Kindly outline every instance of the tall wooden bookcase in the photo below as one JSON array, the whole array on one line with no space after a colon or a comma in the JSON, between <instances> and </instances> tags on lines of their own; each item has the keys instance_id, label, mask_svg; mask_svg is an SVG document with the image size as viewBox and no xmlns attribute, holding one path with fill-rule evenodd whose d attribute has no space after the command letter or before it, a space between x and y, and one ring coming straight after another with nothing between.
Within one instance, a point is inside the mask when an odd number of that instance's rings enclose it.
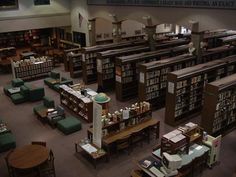
<instances>
[{"instance_id":1,"label":"tall wooden bookcase","mask_svg":"<svg viewBox=\"0 0 236 177\"><path fill-rule=\"evenodd\" d=\"M226 133L229 129L235 128L236 122L236 74L234 74L216 81L206 84L205 90L204 93L204 101L203 108L202 112L201 125L204 129L206 131L210 134L217 135Z\"/></svg>"},{"instance_id":2,"label":"tall wooden bookcase","mask_svg":"<svg viewBox=\"0 0 236 177\"><path fill-rule=\"evenodd\" d=\"M143 45L147 43L145 40L141 40L137 41L132 41L116 43L108 44L104 45L100 45L89 47L82 48L82 60L83 76L83 80L85 84L89 84L93 83L97 81L97 53L103 51L116 49L128 47L132 46L136 46Z\"/></svg>"},{"instance_id":3,"label":"tall wooden bookcase","mask_svg":"<svg viewBox=\"0 0 236 177\"><path fill-rule=\"evenodd\" d=\"M138 91L139 95L139 100L142 101L147 101L151 103L153 109L160 108L164 106L165 104L166 91L167 83L167 74L170 72L182 69L188 67L196 65L197 61L197 57L195 56L190 56L189 54L185 54L179 56L173 57L158 61L156 61L140 65L139 69L140 73L139 82L139 87Z\"/></svg>"},{"instance_id":4,"label":"tall wooden bookcase","mask_svg":"<svg viewBox=\"0 0 236 177\"><path fill-rule=\"evenodd\" d=\"M167 80L166 104L165 117L165 121L168 125L175 126L201 112L203 103L203 93L205 85L210 82L214 81L232 74L236 72L236 55L222 59L213 61L176 71L167 74Z\"/></svg>"},{"instance_id":5,"label":"tall wooden bookcase","mask_svg":"<svg viewBox=\"0 0 236 177\"><path fill-rule=\"evenodd\" d=\"M139 54L120 57L119 56L116 60L116 97L119 101L123 101L136 97L138 94L138 81L141 76L141 80L143 80L143 75L141 74L139 78L139 65L143 63L148 63L154 61L161 60L172 56L179 55L185 53L187 53L188 47L187 45L183 45L181 46L170 48L155 51L147 52Z\"/></svg>"}]
</instances>

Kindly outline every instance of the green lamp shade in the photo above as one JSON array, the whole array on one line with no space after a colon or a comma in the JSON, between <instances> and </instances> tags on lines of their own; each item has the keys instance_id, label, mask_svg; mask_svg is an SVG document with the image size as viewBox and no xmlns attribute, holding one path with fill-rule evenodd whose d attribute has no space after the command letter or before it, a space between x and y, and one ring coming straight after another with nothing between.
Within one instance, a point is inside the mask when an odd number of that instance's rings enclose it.
<instances>
[{"instance_id":1,"label":"green lamp shade","mask_svg":"<svg viewBox=\"0 0 236 177\"><path fill-rule=\"evenodd\" d=\"M95 102L100 103L106 103L110 101L110 97L109 97L104 93L100 93L96 95L93 99Z\"/></svg>"}]
</instances>

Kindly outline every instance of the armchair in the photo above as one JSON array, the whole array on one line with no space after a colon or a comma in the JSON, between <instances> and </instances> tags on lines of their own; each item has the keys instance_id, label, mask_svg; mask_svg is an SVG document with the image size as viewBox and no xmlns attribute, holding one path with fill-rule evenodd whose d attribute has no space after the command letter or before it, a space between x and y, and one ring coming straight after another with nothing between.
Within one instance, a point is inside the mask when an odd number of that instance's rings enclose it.
<instances>
[{"instance_id":1,"label":"armchair","mask_svg":"<svg viewBox=\"0 0 236 177\"><path fill-rule=\"evenodd\" d=\"M34 107L33 110L33 112L41 118L46 118L47 116L47 110L51 108L55 108L55 104L54 100L53 100L48 97L44 96L43 99L43 103Z\"/></svg>"},{"instance_id":2,"label":"armchair","mask_svg":"<svg viewBox=\"0 0 236 177\"><path fill-rule=\"evenodd\" d=\"M53 127L55 127L58 121L63 120L61 119L65 119L65 112L63 107L59 106L57 106L54 112L51 113L47 115L47 117L49 124Z\"/></svg>"},{"instance_id":3,"label":"armchair","mask_svg":"<svg viewBox=\"0 0 236 177\"><path fill-rule=\"evenodd\" d=\"M73 85L73 80L72 79L68 79L64 77L62 77L60 82L54 85L53 88L55 91L59 92L59 89L60 85L64 85L62 84L67 85Z\"/></svg>"},{"instance_id":4,"label":"armchair","mask_svg":"<svg viewBox=\"0 0 236 177\"><path fill-rule=\"evenodd\" d=\"M9 91L7 90L14 88L15 87L19 87L23 85L24 85L24 81L22 79L18 78L14 79L11 81L11 84L4 86L3 89L4 93L8 96L10 96L11 95Z\"/></svg>"},{"instance_id":5,"label":"armchair","mask_svg":"<svg viewBox=\"0 0 236 177\"><path fill-rule=\"evenodd\" d=\"M10 97L13 103L15 104L19 104L25 102L29 100L29 88L24 85L23 84L20 88L20 93L18 93L10 95Z\"/></svg>"},{"instance_id":6,"label":"armchair","mask_svg":"<svg viewBox=\"0 0 236 177\"><path fill-rule=\"evenodd\" d=\"M51 71L49 77L45 79L44 78L44 83L50 87L51 89L54 85L55 84L57 83L60 82L60 73L55 71Z\"/></svg>"}]
</instances>

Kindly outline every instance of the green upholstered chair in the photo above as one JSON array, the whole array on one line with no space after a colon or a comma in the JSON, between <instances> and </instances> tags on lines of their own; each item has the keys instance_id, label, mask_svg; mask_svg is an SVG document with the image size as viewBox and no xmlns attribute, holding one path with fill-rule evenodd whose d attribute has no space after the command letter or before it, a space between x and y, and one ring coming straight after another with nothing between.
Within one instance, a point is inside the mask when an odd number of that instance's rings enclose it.
<instances>
[{"instance_id":1,"label":"green upholstered chair","mask_svg":"<svg viewBox=\"0 0 236 177\"><path fill-rule=\"evenodd\" d=\"M52 127L56 127L58 121L65 119L65 112L63 107L59 106L58 106L55 108L56 112L57 113L53 113L47 116L48 122Z\"/></svg>"},{"instance_id":2,"label":"green upholstered chair","mask_svg":"<svg viewBox=\"0 0 236 177\"><path fill-rule=\"evenodd\" d=\"M82 126L81 127L81 123L77 118L70 116L71 117L66 117L66 118L57 122L57 128L65 134L67 135L77 131L81 130Z\"/></svg>"},{"instance_id":3,"label":"green upholstered chair","mask_svg":"<svg viewBox=\"0 0 236 177\"><path fill-rule=\"evenodd\" d=\"M53 87L54 90L58 92L59 92L60 86L60 85L64 85L62 84L67 85L73 85L73 80L72 79L68 79L64 77L62 77L60 83L55 84Z\"/></svg>"},{"instance_id":4,"label":"green upholstered chair","mask_svg":"<svg viewBox=\"0 0 236 177\"><path fill-rule=\"evenodd\" d=\"M50 87L51 89L57 82L58 84L58 80L60 80L60 73L55 71L51 71L49 77L45 79L44 78L44 83Z\"/></svg>"},{"instance_id":5,"label":"green upholstered chair","mask_svg":"<svg viewBox=\"0 0 236 177\"><path fill-rule=\"evenodd\" d=\"M13 94L10 96L13 103L15 104L19 104L25 102L29 100L29 88L27 86L23 85L20 87L20 93Z\"/></svg>"},{"instance_id":6,"label":"green upholstered chair","mask_svg":"<svg viewBox=\"0 0 236 177\"><path fill-rule=\"evenodd\" d=\"M0 152L3 152L8 151L8 150L16 147L16 144L14 136L13 137L12 133L9 132L7 133L0 134Z\"/></svg>"},{"instance_id":7,"label":"green upholstered chair","mask_svg":"<svg viewBox=\"0 0 236 177\"><path fill-rule=\"evenodd\" d=\"M46 109L44 110L51 108L55 108L55 104L54 100L53 100L50 98L46 96L44 96L43 99L43 103L34 107L33 110L36 115L39 115L39 112L44 109Z\"/></svg>"},{"instance_id":8,"label":"green upholstered chair","mask_svg":"<svg viewBox=\"0 0 236 177\"><path fill-rule=\"evenodd\" d=\"M9 94L8 90L15 87L19 87L23 85L24 85L24 81L22 79L18 78L14 79L11 81L11 84L9 84L3 87L4 93L8 96L10 96L10 92Z\"/></svg>"},{"instance_id":9,"label":"green upholstered chair","mask_svg":"<svg viewBox=\"0 0 236 177\"><path fill-rule=\"evenodd\" d=\"M29 101L37 101L42 100L45 95L45 92L43 87L38 87L40 88L30 88L29 91Z\"/></svg>"},{"instance_id":10,"label":"green upholstered chair","mask_svg":"<svg viewBox=\"0 0 236 177\"><path fill-rule=\"evenodd\" d=\"M24 81L22 79L18 78L14 79L12 81L12 86L15 87L19 87L23 85L24 83Z\"/></svg>"}]
</instances>

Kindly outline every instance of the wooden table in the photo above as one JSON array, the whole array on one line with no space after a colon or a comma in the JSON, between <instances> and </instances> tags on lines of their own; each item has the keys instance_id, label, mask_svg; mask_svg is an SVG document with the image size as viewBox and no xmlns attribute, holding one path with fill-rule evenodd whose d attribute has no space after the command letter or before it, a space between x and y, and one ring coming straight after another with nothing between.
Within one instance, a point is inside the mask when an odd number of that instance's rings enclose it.
<instances>
[{"instance_id":1,"label":"wooden table","mask_svg":"<svg viewBox=\"0 0 236 177\"><path fill-rule=\"evenodd\" d=\"M30 169L36 167L37 167L43 163L46 162L49 156L49 149L46 148L46 147L39 145L27 145L20 148L15 149L10 155L9 158L9 165L14 168L18 169L22 169L22 170L26 169Z\"/></svg>"},{"instance_id":2,"label":"wooden table","mask_svg":"<svg viewBox=\"0 0 236 177\"><path fill-rule=\"evenodd\" d=\"M99 159L106 158L107 161L108 159L107 153L103 150L104 149L99 148L95 145L93 144L89 144L93 147L97 149L97 152L93 152L93 153L88 152L87 150L82 147L84 146L79 143L75 143L75 149L76 153L80 152L78 150L78 146L82 151L83 152L87 153L85 154L87 155L92 159L94 167L95 169L97 166L97 162ZM85 143L84 145L86 145Z\"/></svg>"},{"instance_id":3,"label":"wooden table","mask_svg":"<svg viewBox=\"0 0 236 177\"><path fill-rule=\"evenodd\" d=\"M104 137L103 136L102 142L105 147L105 148L107 151L108 155L110 155L110 145L116 142L117 140L132 134L133 132L142 131L142 130L151 126L157 126L156 133L157 137L159 138L160 121L154 118L150 118L150 119L145 120L133 126L126 128L123 130L117 133L108 135ZM92 128L88 129L88 138L90 138L92 133Z\"/></svg>"}]
</instances>

